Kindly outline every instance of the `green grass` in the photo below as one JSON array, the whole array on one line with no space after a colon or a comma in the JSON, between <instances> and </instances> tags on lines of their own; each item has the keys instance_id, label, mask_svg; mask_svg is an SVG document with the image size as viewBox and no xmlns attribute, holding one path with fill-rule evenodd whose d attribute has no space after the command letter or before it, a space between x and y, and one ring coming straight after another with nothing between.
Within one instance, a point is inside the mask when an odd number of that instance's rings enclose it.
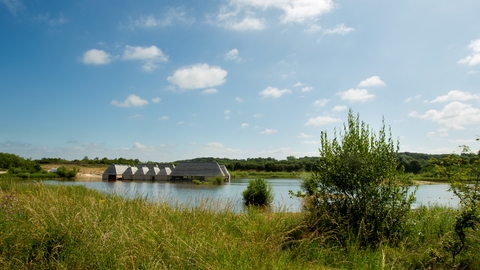
<instances>
[{"instance_id":1,"label":"green grass","mask_svg":"<svg viewBox=\"0 0 480 270\"><path fill-rule=\"evenodd\" d=\"M448 269L449 256L442 248L442 243L452 230L456 212L452 209L439 207L424 207L410 212L407 237L396 247L383 246L373 250L360 248L354 237L346 246L340 247L325 234L311 233L303 230L303 213L270 212L253 208L241 213L233 212L231 202L207 200L196 208L180 206L171 207L164 203L150 203L139 197L135 199L125 199L120 196L103 194L80 186L53 186L41 184L24 184L14 181L0 180L0 244L0 269L436 269ZM480 259L477 255L480 244L480 232L469 231L469 245L457 259L465 269L480 269Z\"/></svg>"}]
</instances>

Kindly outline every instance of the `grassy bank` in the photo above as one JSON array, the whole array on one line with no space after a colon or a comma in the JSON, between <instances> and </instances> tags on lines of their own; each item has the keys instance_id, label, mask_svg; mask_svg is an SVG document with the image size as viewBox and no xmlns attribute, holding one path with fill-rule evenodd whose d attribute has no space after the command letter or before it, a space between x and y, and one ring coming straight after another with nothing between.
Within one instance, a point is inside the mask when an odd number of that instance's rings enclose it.
<instances>
[{"instance_id":1,"label":"grassy bank","mask_svg":"<svg viewBox=\"0 0 480 270\"><path fill-rule=\"evenodd\" d=\"M161 203L149 203L140 198L128 200L119 196L107 195L79 186L51 186L40 184L27 185L0 180L0 199L2 206L0 216L0 268L5 269L213 269L413 269L448 269L449 256L442 247L452 229L456 213L452 209L436 207L416 209L410 213L408 236L396 247L384 246L376 250L361 249L353 239L347 246L339 247L328 242L319 235L301 232L303 213L271 213L258 210L251 210L244 213L233 213L228 202L205 201L203 205L193 209L178 207L173 208ZM467 269L480 269L480 259L477 255L480 238L480 233L471 231L469 235L469 245L456 259ZM215 210L217 204L225 204L224 210Z\"/></svg>"},{"instance_id":2,"label":"grassy bank","mask_svg":"<svg viewBox=\"0 0 480 270\"><path fill-rule=\"evenodd\" d=\"M310 173L300 172L267 172L263 171L259 172L255 171L233 171L235 172L230 172L231 176L233 179L238 178L248 178L252 179L259 178L291 178L298 179L303 177L307 177Z\"/></svg>"}]
</instances>

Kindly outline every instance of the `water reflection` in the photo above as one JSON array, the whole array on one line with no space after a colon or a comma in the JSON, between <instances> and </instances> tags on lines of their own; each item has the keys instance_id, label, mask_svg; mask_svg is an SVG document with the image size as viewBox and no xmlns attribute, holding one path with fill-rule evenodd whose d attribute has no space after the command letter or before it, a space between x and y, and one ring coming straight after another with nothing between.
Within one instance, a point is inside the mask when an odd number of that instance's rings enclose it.
<instances>
[{"instance_id":1,"label":"water reflection","mask_svg":"<svg viewBox=\"0 0 480 270\"><path fill-rule=\"evenodd\" d=\"M241 194L246 188L250 179L234 179L232 182L221 185L196 185L191 183L177 182L135 182L131 181L101 182L84 182L80 181L72 182L44 181L48 184L80 185L103 192L112 194L113 193L129 198L140 196L150 201L167 203L173 206L187 206L192 207L200 205L200 203L210 203L219 210L228 205L229 210L238 211L242 211L243 207L242 198ZM272 209L275 211L283 211L296 212L301 211L301 201L297 198L290 198L289 194L289 190L295 191L300 190L301 180L295 179L267 179L268 183L272 184L274 195L274 199ZM437 204L452 207L458 206L458 199L448 190L449 186L445 184L420 185L416 193L417 201L414 207L421 205L432 205Z\"/></svg>"}]
</instances>

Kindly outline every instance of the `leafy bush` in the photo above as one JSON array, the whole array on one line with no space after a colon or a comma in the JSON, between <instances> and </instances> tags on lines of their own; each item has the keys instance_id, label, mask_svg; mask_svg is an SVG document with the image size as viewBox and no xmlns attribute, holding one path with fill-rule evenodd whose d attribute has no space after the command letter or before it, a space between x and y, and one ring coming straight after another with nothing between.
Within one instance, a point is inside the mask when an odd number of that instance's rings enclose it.
<instances>
[{"instance_id":1,"label":"leafy bush","mask_svg":"<svg viewBox=\"0 0 480 270\"><path fill-rule=\"evenodd\" d=\"M387 139L384 122L377 135L366 124L353 114L351 109L348 114L348 121L343 127L343 131L339 135L335 129L333 140L329 140L326 132L321 132L321 140L320 157L318 161L318 170L309 178L303 182L302 187L306 192L305 205L307 212L307 223L311 230L330 235L343 246L350 240L358 241L361 246L375 246L383 242L393 243L400 239L404 236L404 222L412 204L415 200L414 194L408 194L408 187L404 184L407 179L403 171L397 169L398 141L396 145L391 138L391 131Z\"/></svg>"},{"instance_id":2,"label":"leafy bush","mask_svg":"<svg viewBox=\"0 0 480 270\"><path fill-rule=\"evenodd\" d=\"M56 173L57 173L59 177L66 179L73 179L76 175L80 169L74 168L69 169L64 166L62 166L58 168Z\"/></svg>"},{"instance_id":3,"label":"leafy bush","mask_svg":"<svg viewBox=\"0 0 480 270\"><path fill-rule=\"evenodd\" d=\"M456 262L456 257L467 245L468 233L475 230L480 221L480 162L470 150L465 145L461 155L453 154L442 159L439 164L434 165L439 174L449 180L450 184L450 189L460 200L460 208L456 216L453 233L447 234L445 238L444 248L450 255L452 268L457 267Z\"/></svg>"},{"instance_id":4,"label":"leafy bush","mask_svg":"<svg viewBox=\"0 0 480 270\"><path fill-rule=\"evenodd\" d=\"M243 198L246 205L269 205L273 200L273 195L272 186L268 184L266 180L261 178L250 180L246 189L242 193Z\"/></svg>"}]
</instances>

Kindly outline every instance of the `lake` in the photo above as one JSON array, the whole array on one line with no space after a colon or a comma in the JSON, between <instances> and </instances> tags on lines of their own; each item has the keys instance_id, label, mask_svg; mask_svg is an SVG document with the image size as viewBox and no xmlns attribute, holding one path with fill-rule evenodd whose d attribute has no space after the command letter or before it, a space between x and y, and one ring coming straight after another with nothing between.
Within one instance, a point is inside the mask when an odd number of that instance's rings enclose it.
<instances>
[{"instance_id":1,"label":"lake","mask_svg":"<svg viewBox=\"0 0 480 270\"><path fill-rule=\"evenodd\" d=\"M60 181L42 181L47 184L80 185L106 193L114 193L128 198L132 198L139 195L150 201L161 202L167 203L172 206L195 206L202 202L209 202L220 207L226 204L230 205L233 211L242 211L243 207L241 194L246 188L250 179L235 179L230 182L222 185L196 185L191 183L175 182L147 182L119 181L111 182L99 181L95 182L87 181L74 181L70 182ZM289 190L296 192L300 187L301 180L297 179L265 179L272 185L274 194L274 201L272 206L274 211L281 211L296 212L301 211L301 201L297 198L290 198L289 194ZM448 191L449 185L447 184L420 185L416 193L417 201L413 207L417 207L420 205L433 205L437 204L452 207L457 207L459 200L452 192Z\"/></svg>"}]
</instances>

